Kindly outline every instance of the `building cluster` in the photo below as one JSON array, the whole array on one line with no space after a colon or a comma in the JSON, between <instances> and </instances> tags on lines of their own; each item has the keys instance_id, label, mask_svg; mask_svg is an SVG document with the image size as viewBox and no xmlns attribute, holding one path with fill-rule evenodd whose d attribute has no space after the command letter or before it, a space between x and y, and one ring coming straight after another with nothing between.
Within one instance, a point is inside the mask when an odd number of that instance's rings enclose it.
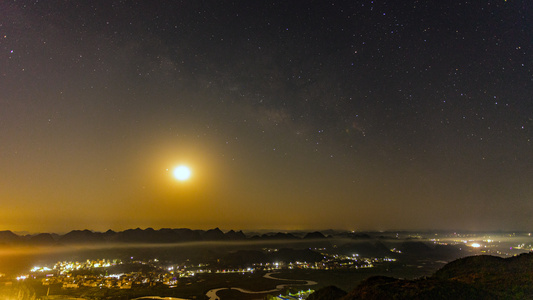
<instances>
[{"instance_id":1,"label":"building cluster","mask_svg":"<svg viewBox=\"0 0 533 300\"><path fill-rule=\"evenodd\" d=\"M86 287L103 288L130 289L133 287L149 286L164 285L171 287L176 286L177 282L177 278L172 276L170 273L162 274L143 274L135 272L124 274L98 275L83 275L51 276L47 276L41 279L43 285L61 284L64 289Z\"/></svg>"},{"instance_id":2,"label":"building cluster","mask_svg":"<svg viewBox=\"0 0 533 300\"><path fill-rule=\"evenodd\" d=\"M46 267L36 267L32 268L30 274L17 277L18 280L23 280L27 278L33 278L40 279L43 285L61 284L64 289L84 287L105 288L130 289L137 286L147 286L166 285L170 287L177 285L177 276L174 276L174 272L133 272L113 274L108 274L107 268L123 264L120 260L98 260L92 261L88 260L84 262L58 262L52 268ZM106 269L106 272L97 272L90 274L78 274L74 271L85 271L96 270L100 268ZM149 264L155 261L142 262L144 261L137 261L133 263L144 264Z\"/></svg>"},{"instance_id":3,"label":"building cluster","mask_svg":"<svg viewBox=\"0 0 533 300\"><path fill-rule=\"evenodd\" d=\"M42 267L37 266L31 269L31 273L50 273L51 271L55 271L60 275L70 274L69 273L75 270L85 270L99 268L104 268L114 266L121 263L121 261L116 259L111 261L103 259L101 260L87 260L84 262L68 262L66 261L58 262L51 268L46 266Z\"/></svg>"}]
</instances>

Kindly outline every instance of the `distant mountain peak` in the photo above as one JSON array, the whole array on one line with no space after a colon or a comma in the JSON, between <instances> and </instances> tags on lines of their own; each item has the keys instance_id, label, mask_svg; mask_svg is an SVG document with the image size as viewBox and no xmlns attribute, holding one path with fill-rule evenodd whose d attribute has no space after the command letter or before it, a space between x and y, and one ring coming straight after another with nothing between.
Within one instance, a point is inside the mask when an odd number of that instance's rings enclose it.
<instances>
[{"instance_id":1,"label":"distant mountain peak","mask_svg":"<svg viewBox=\"0 0 533 300\"><path fill-rule=\"evenodd\" d=\"M33 236L22 237L8 230L0 231L0 243L9 244L25 243L26 244L52 244L56 243L63 244L109 243L175 243L197 241L223 241L246 240L287 240L310 239L325 239L326 237L320 232L316 231L307 233L300 231L297 237L293 233L285 232L270 232L259 236L247 237L242 230L236 231L231 229L225 233L218 227L206 230L195 230L187 228L163 228L156 230L151 227L144 229L138 227L133 229L128 229L121 231L114 231L110 229L104 232L96 232L88 229L78 230L73 230L65 234L61 235L45 233L41 234L37 237Z\"/></svg>"}]
</instances>

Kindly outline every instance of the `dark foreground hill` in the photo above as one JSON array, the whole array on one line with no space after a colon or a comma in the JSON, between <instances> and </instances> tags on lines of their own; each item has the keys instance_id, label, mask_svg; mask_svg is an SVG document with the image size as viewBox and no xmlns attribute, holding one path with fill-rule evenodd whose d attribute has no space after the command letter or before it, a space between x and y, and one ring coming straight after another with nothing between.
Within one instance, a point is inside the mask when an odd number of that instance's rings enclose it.
<instances>
[{"instance_id":1,"label":"dark foreground hill","mask_svg":"<svg viewBox=\"0 0 533 300\"><path fill-rule=\"evenodd\" d=\"M468 257L456 260L446 265L429 278L413 280L404 280L381 276L372 277L364 281L347 295L331 298L331 294L320 290L315 293L314 300L327 300L386 299L511 299L533 299L533 252L505 259L486 255Z\"/></svg>"}]
</instances>

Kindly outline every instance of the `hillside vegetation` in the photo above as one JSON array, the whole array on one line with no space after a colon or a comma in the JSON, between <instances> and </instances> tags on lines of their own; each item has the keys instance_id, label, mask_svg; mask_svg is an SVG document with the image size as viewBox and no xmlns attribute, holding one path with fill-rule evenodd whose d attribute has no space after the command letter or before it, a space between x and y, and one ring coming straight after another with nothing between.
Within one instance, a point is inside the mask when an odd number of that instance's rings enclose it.
<instances>
[{"instance_id":1,"label":"hillside vegetation","mask_svg":"<svg viewBox=\"0 0 533 300\"><path fill-rule=\"evenodd\" d=\"M487 255L466 257L454 261L446 265L430 277L413 280L405 280L382 276L371 277L361 283L352 291L346 295L332 298L330 294L321 290L317 291L313 296L313 300L324 300L389 299L518 299L533 299L533 252L505 259Z\"/></svg>"}]
</instances>

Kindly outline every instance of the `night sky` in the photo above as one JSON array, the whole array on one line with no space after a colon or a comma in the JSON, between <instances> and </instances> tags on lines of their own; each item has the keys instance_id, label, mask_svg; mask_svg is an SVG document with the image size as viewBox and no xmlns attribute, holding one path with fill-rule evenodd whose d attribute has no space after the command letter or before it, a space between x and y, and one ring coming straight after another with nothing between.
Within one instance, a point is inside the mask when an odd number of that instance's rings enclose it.
<instances>
[{"instance_id":1,"label":"night sky","mask_svg":"<svg viewBox=\"0 0 533 300\"><path fill-rule=\"evenodd\" d=\"M0 230L39 232L66 232L74 229L117 230L140 227L251 229L316 229L383 230L393 229L532 230L533 206L533 5L530 0L464 1L8 1L0 1ZM191 179L181 182L172 178L172 169L182 163L192 169Z\"/></svg>"}]
</instances>

